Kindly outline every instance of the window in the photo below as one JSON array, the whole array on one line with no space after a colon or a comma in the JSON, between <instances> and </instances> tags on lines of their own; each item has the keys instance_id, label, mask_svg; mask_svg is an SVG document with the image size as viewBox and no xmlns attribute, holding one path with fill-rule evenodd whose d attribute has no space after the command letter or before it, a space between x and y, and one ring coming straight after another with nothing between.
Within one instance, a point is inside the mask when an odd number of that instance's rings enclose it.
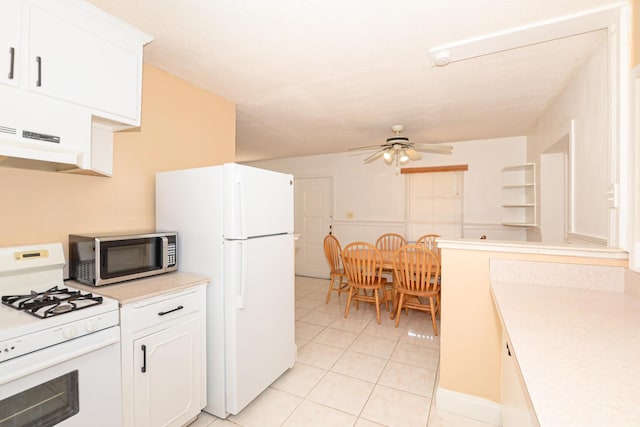
<instances>
[{"instance_id":1,"label":"window","mask_svg":"<svg viewBox=\"0 0 640 427\"><path fill-rule=\"evenodd\" d=\"M422 235L431 233L440 235L449 238L463 238L463 188L464 170L468 169L464 164L453 171L452 167L434 168L419 168L403 170L406 174L406 235L409 241L415 241Z\"/></svg>"}]
</instances>

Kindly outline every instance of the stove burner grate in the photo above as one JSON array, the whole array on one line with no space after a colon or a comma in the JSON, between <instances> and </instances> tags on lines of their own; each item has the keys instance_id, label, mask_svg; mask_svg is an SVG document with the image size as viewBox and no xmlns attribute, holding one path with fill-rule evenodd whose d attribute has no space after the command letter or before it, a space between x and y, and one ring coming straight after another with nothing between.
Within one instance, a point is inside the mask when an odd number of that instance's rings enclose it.
<instances>
[{"instance_id":1,"label":"stove burner grate","mask_svg":"<svg viewBox=\"0 0 640 427\"><path fill-rule=\"evenodd\" d=\"M103 299L101 296L95 296L91 293L84 293L55 286L43 292L31 291L30 295L14 295L2 296L2 303L17 310L21 310L40 318L47 318L82 309L101 304Z\"/></svg>"}]
</instances>

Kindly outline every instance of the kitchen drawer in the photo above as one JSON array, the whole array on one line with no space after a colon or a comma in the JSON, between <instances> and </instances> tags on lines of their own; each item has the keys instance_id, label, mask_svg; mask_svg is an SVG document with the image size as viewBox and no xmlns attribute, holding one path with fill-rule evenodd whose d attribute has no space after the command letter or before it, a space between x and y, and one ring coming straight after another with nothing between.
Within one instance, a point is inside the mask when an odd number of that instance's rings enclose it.
<instances>
[{"instance_id":1,"label":"kitchen drawer","mask_svg":"<svg viewBox=\"0 0 640 427\"><path fill-rule=\"evenodd\" d=\"M176 319L201 310L202 302L205 297L204 292L204 287L199 287L159 296L134 303L124 305L122 308L122 322L131 325L131 332L142 330L152 326Z\"/></svg>"}]
</instances>

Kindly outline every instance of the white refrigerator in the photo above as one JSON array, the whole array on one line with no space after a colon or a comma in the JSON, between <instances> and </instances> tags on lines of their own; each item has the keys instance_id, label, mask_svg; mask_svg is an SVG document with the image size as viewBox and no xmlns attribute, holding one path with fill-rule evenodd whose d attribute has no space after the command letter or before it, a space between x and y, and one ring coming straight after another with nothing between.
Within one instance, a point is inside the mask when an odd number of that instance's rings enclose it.
<instances>
[{"instance_id":1,"label":"white refrigerator","mask_svg":"<svg viewBox=\"0 0 640 427\"><path fill-rule=\"evenodd\" d=\"M180 271L202 274L212 278L207 290L207 403L205 411L221 418L238 413L283 373L294 364L296 356L294 299L293 176L236 164L216 166L156 173L156 229L178 231L178 266Z\"/></svg>"}]
</instances>

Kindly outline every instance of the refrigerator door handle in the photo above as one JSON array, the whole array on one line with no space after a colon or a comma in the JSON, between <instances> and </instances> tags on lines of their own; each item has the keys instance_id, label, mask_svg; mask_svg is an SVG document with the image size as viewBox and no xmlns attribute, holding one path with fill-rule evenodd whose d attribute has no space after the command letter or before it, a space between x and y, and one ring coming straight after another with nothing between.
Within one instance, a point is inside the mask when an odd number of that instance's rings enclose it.
<instances>
[{"instance_id":1,"label":"refrigerator door handle","mask_svg":"<svg viewBox=\"0 0 640 427\"><path fill-rule=\"evenodd\" d=\"M246 295L247 267L247 262L248 260L247 251L243 243L239 243L240 255L240 279L238 282L239 286L237 300L236 305L239 310L244 310L246 301L245 297Z\"/></svg>"},{"instance_id":2,"label":"refrigerator door handle","mask_svg":"<svg viewBox=\"0 0 640 427\"><path fill-rule=\"evenodd\" d=\"M246 206L246 196L242 180L236 181L237 187L237 214L240 219L239 223L237 224L240 228L238 229L236 234L242 238L246 238L246 221L247 217Z\"/></svg>"}]
</instances>

